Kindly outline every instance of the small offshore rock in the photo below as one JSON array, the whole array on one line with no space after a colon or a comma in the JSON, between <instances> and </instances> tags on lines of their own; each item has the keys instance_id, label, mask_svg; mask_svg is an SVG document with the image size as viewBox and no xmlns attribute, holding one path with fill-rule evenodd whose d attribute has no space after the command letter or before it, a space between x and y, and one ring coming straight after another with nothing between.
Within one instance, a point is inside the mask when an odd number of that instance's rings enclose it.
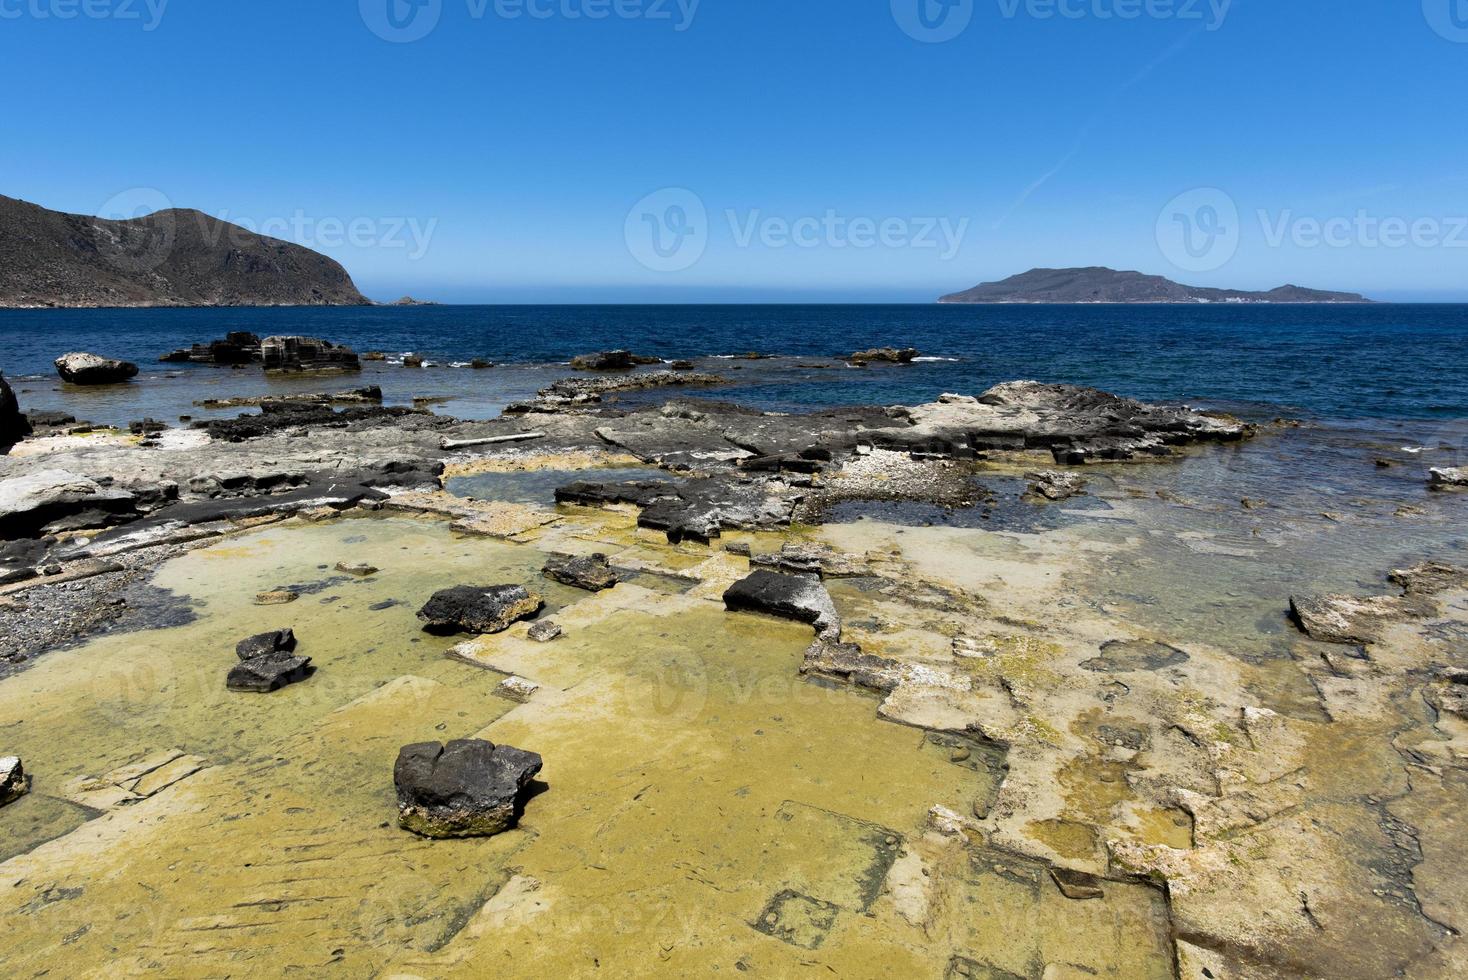
<instances>
[{"instance_id":1,"label":"small offshore rock","mask_svg":"<svg viewBox=\"0 0 1468 980\"><path fill-rule=\"evenodd\" d=\"M564 555L553 555L542 569L543 575L562 584L593 592L600 592L614 587L619 582L619 576L610 566L606 555L599 553L580 557Z\"/></svg>"},{"instance_id":2,"label":"small offshore rock","mask_svg":"<svg viewBox=\"0 0 1468 980\"><path fill-rule=\"evenodd\" d=\"M276 590L257 594L254 601L256 605L266 606L287 604L297 601L300 597L298 593L288 590Z\"/></svg>"},{"instance_id":3,"label":"small offshore rock","mask_svg":"<svg viewBox=\"0 0 1468 980\"><path fill-rule=\"evenodd\" d=\"M1429 471L1431 488L1435 490L1443 490L1468 486L1468 467L1453 467L1449 468L1434 468Z\"/></svg>"},{"instance_id":4,"label":"small offshore rock","mask_svg":"<svg viewBox=\"0 0 1468 980\"><path fill-rule=\"evenodd\" d=\"M331 343L317 338L296 336L276 336L264 339L261 343L261 359L266 370L278 372L349 371L360 371L360 360L357 354L349 348Z\"/></svg>"},{"instance_id":5,"label":"small offshore rock","mask_svg":"<svg viewBox=\"0 0 1468 980\"><path fill-rule=\"evenodd\" d=\"M360 577L369 577L376 574L380 570L376 567L366 563L349 563L344 561L336 564L335 569L343 573Z\"/></svg>"},{"instance_id":6,"label":"small offshore rock","mask_svg":"<svg viewBox=\"0 0 1468 980\"><path fill-rule=\"evenodd\" d=\"M235 649L240 661L247 661L266 656L290 655L296 649L297 639L291 627L255 635L239 642Z\"/></svg>"},{"instance_id":7,"label":"small offshore rock","mask_svg":"<svg viewBox=\"0 0 1468 980\"><path fill-rule=\"evenodd\" d=\"M848 359L849 363L863 365L879 362L898 364L911 364L919 355L919 351L911 348L899 349L887 347L853 353Z\"/></svg>"},{"instance_id":8,"label":"small offshore rock","mask_svg":"<svg viewBox=\"0 0 1468 980\"><path fill-rule=\"evenodd\" d=\"M498 695L507 699L521 703L527 703L539 689L540 685L525 678L512 676L500 683L496 690Z\"/></svg>"},{"instance_id":9,"label":"small offshore rock","mask_svg":"<svg viewBox=\"0 0 1468 980\"><path fill-rule=\"evenodd\" d=\"M237 664L231 669L227 677L227 686L230 691L245 693L271 693L291 684L304 680L312 674L311 659L282 653L257 657Z\"/></svg>"},{"instance_id":10,"label":"small offshore rock","mask_svg":"<svg viewBox=\"0 0 1468 980\"><path fill-rule=\"evenodd\" d=\"M573 369L583 371L606 371L629 370L637 366L662 363L660 358L636 355L626 350L615 350L574 357L570 363Z\"/></svg>"},{"instance_id":11,"label":"small offshore rock","mask_svg":"<svg viewBox=\"0 0 1468 980\"><path fill-rule=\"evenodd\" d=\"M116 384L129 381L139 373L137 365L123 361L83 352L73 352L56 359L54 363L60 377L66 382L78 385L101 385Z\"/></svg>"},{"instance_id":12,"label":"small offshore rock","mask_svg":"<svg viewBox=\"0 0 1468 980\"><path fill-rule=\"evenodd\" d=\"M493 836L512 828L517 820L516 809L530 780L542 770L544 760L537 754L483 740L458 740L447 744L425 743L406 746L400 752L394 770L400 826L422 836L439 839Z\"/></svg>"},{"instance_id":13,"label":"small offshore rock","mask_svg":"<svg viewBox=\"0 0 1468 980\"><path fill-rule=\"evenodd\" d=\"M26 794L30 787L30 781L25 773L21 759L14 756L0 757L0 806L8 805Z\"/></svg>"},{"instance_id":14,"label":"small offshore rock","mask_svg":"<svg viewBox=\"0 0 1468 980\"><path fill-rule=\"evenodd\" d=\"M534 623L528 631L528 639L540 643L550 643L563 635L563 629L556 623L549 621Z\"/></svg>"},{"instance_id":15,"label":"small offshore rock","mask_svg":"<svg viewBox=\"0 0 1468 980\"><path fill-rule=\"evenodd\" d=\"M491 634L502 632L515 622L535 616L544 606L543 598L518 585L460 586L436 593L418 613L426 631L438 635L452 635L456 633Z\"/></svg>"}]
</instances>

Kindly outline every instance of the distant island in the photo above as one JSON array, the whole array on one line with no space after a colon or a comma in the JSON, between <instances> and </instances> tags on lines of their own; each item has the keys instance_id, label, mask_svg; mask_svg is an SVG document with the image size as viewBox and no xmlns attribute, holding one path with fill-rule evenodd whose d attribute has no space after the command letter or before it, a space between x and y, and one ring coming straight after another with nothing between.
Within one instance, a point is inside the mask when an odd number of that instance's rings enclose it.
<instances>
[{"instance_id":1,"label":"distant island","mask_svg":"<svg viewBox=\"0 0 1468 980\"><path fill-rule=\"evenodd\" d=\"M170 209L124 222L58 212L0 194L0 308L203 307L264 306L337 306L370 305L340 263L303 246L261 236L193 209Z\"/></svg>"},{"instance_id":2,"label":"distant island","mask_svg":"<svg viewBox=\"0 0 1468 980\"><path fill-rule=\"evenodd\" d=\"M1246 304L1365 304L1373 302L1360 294L1317 290L1288 285L1264 292L1186 286L1162 277L1101 267L1065 269L1035 269L998 282L982 284L966 291L943 296L938 302L945 304Z\"/></svg>"}]
</instances>

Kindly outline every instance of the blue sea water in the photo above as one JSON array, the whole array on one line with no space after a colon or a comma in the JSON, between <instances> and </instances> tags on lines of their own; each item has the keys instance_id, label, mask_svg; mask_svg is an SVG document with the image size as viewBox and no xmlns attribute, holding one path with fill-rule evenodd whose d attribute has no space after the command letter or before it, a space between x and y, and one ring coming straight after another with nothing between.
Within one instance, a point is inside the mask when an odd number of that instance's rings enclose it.
<instances>
[{"instance_id":1,"label":"blue sea water","mask_svg":"<svg viewBox=\"0 0 1468 980\"><path fill-rule=\"evenodd\" d=\"M751 369L736 397L771 407L853 403L913 403L949 391L972 393L1004 380L1027 378L1092 385L1138 398L1252 405L1323 419L1420 419L1468 417L1468 305L1284 306L453 306L406 308L289 308L0 311L0 368L11 378L54 381L52 359L70 350L88 350L139 362L151 376L166 371L156 360L167 350L223 336L229 330L320 336L364 351L417 352L442 365L483 357L511 366L559 365L578 354L620 346L671 359L753 351L825 360L873 346L911 346L934 358L901 370L828 370L812 385L810 373ZM454 382L430 370L412 381L425 395L470 384L491 388L495 371ZM168 365L167 377L204 379L223 395L243 386L227 372ZM510 398L545 379L538 375L501 375ZM36 392L49 408L57 389Z\"/></svg>"}]
</instances>

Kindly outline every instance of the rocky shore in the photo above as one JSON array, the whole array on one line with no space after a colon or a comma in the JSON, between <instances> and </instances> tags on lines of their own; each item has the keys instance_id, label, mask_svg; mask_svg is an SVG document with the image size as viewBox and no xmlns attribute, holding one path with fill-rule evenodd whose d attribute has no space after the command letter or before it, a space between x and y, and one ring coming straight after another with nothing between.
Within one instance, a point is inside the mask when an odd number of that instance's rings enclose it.
<instances>
[{"instance_id":1,"label":"rocky shore","mask_svg":"<svg viewBox=\"0 0 1468 980\"><path fill-rule=\"evenodd\" d=\"M1468 887L1455 869L1468 725L1468 574L1450 559L1400 569L1374 591L1279 593L1270 623L1288 658L1245 658L1223 636L1147 623L1096 583L1158 559L1148 542L1163 535L1196 545L1200 531L1150 526L1128 499L1158 501L1195 520L1204 507L1143 483L1205 454L1242 449L1260 433L1240 419L1024 380L924 404L771 413L720 399L724 376L640 369L635 356L610 351L498 419L476 422L383 404L370 390L215 402L258 412L134 434L43 427L0 460L0 625L6 636L0 707L28 712L0 752L35 784L11 809L60 800L94 814L53 839L0 855L0 911L58 909L16 919L23 964L51 949L76 968L175 931L208 935L146 949L153 968L179 968L191 954L227 973L259 950L407 975L470 975L497 951L549 932L570 937L535 966L573 974L589 960L630 971L787 973L803 964L864 976L876 948L898 973L979 977L1449 976L1463 967ZM79 681L96 644L117 662L189 664L214 643L197 692L148 674L134 695L151 743L109 759L77 761L32 734L66 729L55 704L113 703L106 682ZM959 513L982 502L981 473L1013 480L1016 506L1056 512L1103 493L1114 537L836 520L843 507L899 504ZM456 474L554 473L554 499L535 504L447 493ZM104 923L100 912L147 889L189 905L177 923ZM300 858L319 862L333 889L306 891L278 874ZM194 847L227 812L238 863ZM172 865L194 868L208 907L187 903ZM616 394L710 388L626 405ZM863 353L900 371L915 351ZM219 746L224 731L253 746L237 758ZM590 907L612 906L620 928L602 929ZM344 817L318 809L324 779ZM136 869L132 840L158 860ZM129 873L95 877L98 859ZM148 837L167 819L174 841ZM600 479L602 466L642 472Z\"/></svg>"}]
</instances>

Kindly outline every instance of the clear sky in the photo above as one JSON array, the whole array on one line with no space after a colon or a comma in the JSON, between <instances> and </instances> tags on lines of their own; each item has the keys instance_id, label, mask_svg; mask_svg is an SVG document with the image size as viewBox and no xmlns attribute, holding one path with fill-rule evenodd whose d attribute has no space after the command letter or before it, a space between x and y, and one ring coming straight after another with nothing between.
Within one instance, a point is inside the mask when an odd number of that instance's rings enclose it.
<instances>
[{"instance_id":1,"label":"clear sky","mask_svg":"<svg viewBox=\"0 0 1468 980\"><path fill-rule=\"evenodd\" d=\"M0 192L62 210L118 216L164 204L200 209L310 245L343 261L367 294L385 300L407 293L450 302L753 301L921 301L1038 266L1110 264L1206 285L1266 288L1285 283L1365 291L1381 299L1468 299L1468 0L525 0L0 0Z\"/></svg>"}]
</instances>

